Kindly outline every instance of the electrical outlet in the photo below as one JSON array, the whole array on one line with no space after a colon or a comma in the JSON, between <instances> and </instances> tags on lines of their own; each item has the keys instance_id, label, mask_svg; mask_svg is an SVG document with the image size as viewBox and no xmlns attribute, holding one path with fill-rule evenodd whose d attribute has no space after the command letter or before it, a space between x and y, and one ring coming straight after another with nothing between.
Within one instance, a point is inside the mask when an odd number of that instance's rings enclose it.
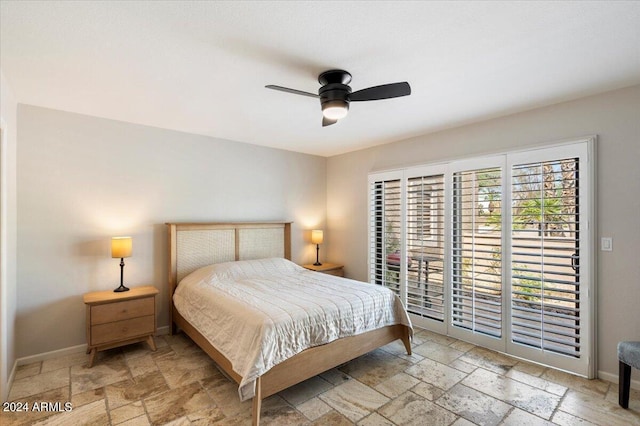
<instances>
[{"instance_id":1,"label":"electrical outlet","mask_svg":"<svg viewBox=\"0 0 640 426\"><path fill-rule=\"evenodd\" d=\"M601 251L612 251L612 238L610 237L602 237L601 240Z\"/></svg>"}]
</instances>

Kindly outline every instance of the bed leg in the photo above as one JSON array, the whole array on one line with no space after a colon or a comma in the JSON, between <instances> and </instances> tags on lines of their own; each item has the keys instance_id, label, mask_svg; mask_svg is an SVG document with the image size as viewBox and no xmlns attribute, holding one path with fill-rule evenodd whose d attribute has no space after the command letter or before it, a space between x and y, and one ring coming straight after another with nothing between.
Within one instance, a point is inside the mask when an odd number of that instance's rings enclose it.
<instances>
[{"instance_id":1,"label":"bed leg","mask_svg":"<svg viewBox=\"0 0 640 426\"><path fill-rule=\"evenodd\" d=\"M410 341L409 332L409 328L407 327L406 326L403 334L402 341L409 356L412 355L411 343Z\"/></svg>"},{"instance_id":2,"label":"bed leg","mask_svg":"<svg viewBox=\"0 0 640 426\"><path fill-rule=\"evenodd\" d=\"M255 385L255 396L253 397L252 420L252 426L258 426L260 422L261 400L262 400L261 389L261 377L257 377Z\"/></svg>"}]
</instances>

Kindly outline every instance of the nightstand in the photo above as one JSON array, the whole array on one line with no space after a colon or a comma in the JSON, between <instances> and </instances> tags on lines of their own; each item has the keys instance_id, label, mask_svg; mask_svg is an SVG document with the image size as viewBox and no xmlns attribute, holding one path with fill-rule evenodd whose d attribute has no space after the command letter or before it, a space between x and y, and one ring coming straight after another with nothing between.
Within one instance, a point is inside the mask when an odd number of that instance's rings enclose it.
<instances>
[{"instance_id":1,"label":"nightstand","mask_svg":"<svg viewBox=\"0 0 640 426\"><path fill-rule=\"evenodd\" d=\"M302 265L304 268L318 272L336 276L344 277L343 265L340 264L324 263L322 265L318 266L311 264Z\"/></svg>"},{"instance_id":2,"label":"nightstand","mask_svg":"<svg viewBox=\"0 0 640 426\"><path fill-rule=\"evenodd\" d=\"M90 353L89 368L92 367L97 352L108 349L142 341L147 341L152 350L157 350L153 337L156 331L156 307L155 298L159 291L153 286L130 288L130 291L118 293L111 291L104 291L87 293L83 297L86 308L86 315L87 353Z\"/></svg>"}]
</instances>

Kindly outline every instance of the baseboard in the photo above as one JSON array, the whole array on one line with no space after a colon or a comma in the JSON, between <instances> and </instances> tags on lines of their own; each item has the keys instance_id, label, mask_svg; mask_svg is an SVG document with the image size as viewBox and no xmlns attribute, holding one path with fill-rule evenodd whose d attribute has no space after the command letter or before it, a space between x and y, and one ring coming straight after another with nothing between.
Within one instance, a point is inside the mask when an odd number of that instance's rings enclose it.
<instances>
[{"instance_id":1,"label":"baseboard","mask_svg":"<svg viewBox=\"0 0 640 426\"><path fill-rule=\"evenodd\" d=\"M83 344L57 350L24 357L17 359L11 377L14 375L15 369L18 366L46 360L62 356L69 355L85 351L86 353L87 344ZM157 336L169 334L170 326L164 326L159 328L158 326L156 334ZM13 383L11 379L9 383Z\"/></svg>"},{"instance_id":2,"label":"baseboard","mask_svg":"<svg viewBox=\"0 0 640 426\"><path fill-rule=\"evenodd\" d=\"M74 346L52 351L19 358L15 361L6 385L6 398L8 398L9 392L12 386L18 366L25 365L50 359L82 352L86 352L87 344L82 344ZM156 336L167 335L170 333L170 327L168 326L157 327ZM3 402L6 399L2 398Z\"/></svg>"},{"instance_id":3,"label":"baseboard","mask_svg":"<svg viewBox=\"0 0 640 426\"><path fill-rule=\"evenodd\" d=\"M63 356L70 355L81 352L86 352L87 346L86 344L82 344L74 346L57 350L46 352L25 357L18 358L16 361L18 367L19 366L29 364Z\"/></svg>"},{"instance_id":4,"label":"baseboard","mask_svg":"<svg viewBox=\"0 0 640 426\"><path fill-rule=\"evenodd\" d=\"M86 351L87 345L85 344L75 346L58 350L47 352L25 357L23 357L16 359L8 379L6 400L8 400L9 395L15 376L18 366L25 365L58 357Z\"/></svg>"},{"instance_id":5,"label":"baseboard","mask_svg":"<svg viewBox=\"0 0 640 426\"><path fill-rule=\"evenodd\" d=\"M619 377L617 374L613 374L602 371L598 371L598 378L609 381L613 383L618 384L619 382ZM630 386L633 389L640 390L640 380L633 380L632 378Z\"/></svg>"}]
</instances>

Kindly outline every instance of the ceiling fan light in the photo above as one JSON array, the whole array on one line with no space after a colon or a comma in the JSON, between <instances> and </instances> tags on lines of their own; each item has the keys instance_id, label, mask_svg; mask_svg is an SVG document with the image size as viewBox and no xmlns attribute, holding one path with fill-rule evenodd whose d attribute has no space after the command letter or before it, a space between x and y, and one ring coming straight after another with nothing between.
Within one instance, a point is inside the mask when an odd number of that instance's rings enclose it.
<instances>
[{"instance_id":1,"label":"ceiling fan light","mask_svg":"<svg viewBox=\"0 0 640 426\"><path fill-rule=\"evenodd\" d=\"M348 113L349 105L346 101L340 100L334 100L326 102L322 105L323 116L331 120L339 120L345 117Z\"/></svg>"}]
</instances>

